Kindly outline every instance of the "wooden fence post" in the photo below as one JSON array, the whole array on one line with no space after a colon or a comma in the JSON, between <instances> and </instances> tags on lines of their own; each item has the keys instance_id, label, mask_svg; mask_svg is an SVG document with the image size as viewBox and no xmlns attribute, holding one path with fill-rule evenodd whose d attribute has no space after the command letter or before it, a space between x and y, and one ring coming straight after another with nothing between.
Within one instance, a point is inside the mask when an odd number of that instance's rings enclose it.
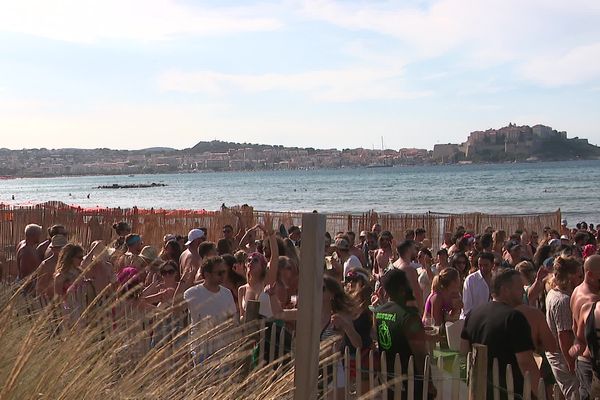
<instances>
[{"instance_id":1,"label":"wooden fence post","mask_svg":"<svg viewBox=\"0 0 600 400\"><path fill-rule=\"evenodd\" d=\"M473 344L472 349L472 365L470 369L470 375L468 381L468 400L485 400L487 392L487 357L488 359L487 348L485 345Z\"/></svg>"},{"instance_id":2,"label":"wooden fence post","mask_svg":"<svg viewBox=\"0 0 600 400\"><path fill-rule=\"evenodd\" d=\"M299 287L298 296L297 345L294 382L295 386L294 400L312 400L317 398L318 390L317 384L318 378L320 318L322 306L322 297L325 239L326 216L318 213L302 214L302 238Z\"/></svg>"}]
</instances>

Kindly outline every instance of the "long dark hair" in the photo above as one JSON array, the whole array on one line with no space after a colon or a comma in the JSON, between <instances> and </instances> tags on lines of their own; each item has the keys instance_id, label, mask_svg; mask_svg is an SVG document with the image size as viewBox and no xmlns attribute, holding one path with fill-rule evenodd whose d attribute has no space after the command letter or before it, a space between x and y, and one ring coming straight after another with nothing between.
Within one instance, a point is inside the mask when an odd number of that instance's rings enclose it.
<instances>
[{"instance_id":1,"label":"long dark hair","mask_svg":"<svg viewBox=\"0 0 600 400\"><path fill-rule=\"evenodd\" d=\"M542 245L537 248L537 249L533 257L533 263L537 270L538 269L542 266L544 261L552 256L552 247L548 245Z\"/></svg>"},{"instance_id":2,"label":"long dark hair","mask_svg":"<svg viewBox=\"0 0 600 400\"><path fill-rule=\"evenodd\" d=\"M160 253L159 257L166 261L165 256L169 257L169 260L177 263L179 269L179 261L182 251L180 246L178 242L174 239L167 242L164 246ZM167 250L168 249L170 250L171 256Z\"/></svg>"},{"instance_id":3,"label":"long dark hair","mask_svg":"<svg viewBox=\"0 0 600 400\"><path fill-rule=\"evenodd\" d=\"M235 263L237 262L236 257L230 254L223 254L222 257L224 262L227 267L227 280L231 282L236 287L244 286L247 282L245 278L233 270Z\"/></svg>"},{"instance_id":4,"label":"long dark hair","mask_svg":"<svg viewBox=\"0 0 600 400\"><path fill-rule=\"evenodd\" d=\"M462 281L463 280L464 280L468 273L470 269L470 264L469 259L466 254L459 252L460 253L455 253L450 259L449 263L449 267L456 269L459 273ZM457 267L457 263L460 258L464 258L466 262L464 269L459 268Z\"/></svg>"},{"instance_id":5,"label":"long dark hair","mask_svg":"<svg viewBox=\"0 0 600 400\"><path fill-rule=\"evenodd\" d=\"M351 296L345 292L342 286L338 280L329 276L324 276L324 288L332 294L331 305L333 313L337 313L341 312L346 313L353 315L357 307L355 302Z\"/></svg>"}]
</instances>

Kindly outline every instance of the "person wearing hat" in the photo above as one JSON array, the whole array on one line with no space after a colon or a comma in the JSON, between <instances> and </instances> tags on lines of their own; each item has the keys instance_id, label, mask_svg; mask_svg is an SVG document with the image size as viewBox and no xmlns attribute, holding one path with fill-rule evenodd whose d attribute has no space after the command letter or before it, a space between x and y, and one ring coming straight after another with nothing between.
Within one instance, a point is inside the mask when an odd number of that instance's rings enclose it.
<instances>
[{"instance_id":1,"label":"person wearing hat","mask_svg":"<svg viewBox=\"0 0 600 400\"><path fill-rule=\"evenodd\" d=\"M143 265L143 261L139 256L144 246L142 238L139 234L128 234L125 239L126 253L122 255L117 263L118 270L122 269L123 267L134 266L139 269Z\"/></svg>"},{"instance_id":2,"label":"person wearing hat","mask_svg":"<svg viewBox=\"0 0 600 400\"><path fill-rule=\"evenodd\" d=\"M41 243L37 246L36 250L40 259L43 260L51 256L51 250L49 250L49 245L50 247L52 237L56 235L61 235L68 236L67 229L62 225L58 225L56 224L48 229L48 239Z\"/></svg>"},{"instance_id":3,"label":"person wearing hat","mask_svg":"<svg viewBox=\"0 0 600 400\"><path fill-rule=\"evenodd\" d=\"M182 276L186 275L186 271L191 270L192 272L192 276L196 276L202 262L202 257L199 255L198 248L206 239L205 233L200 229L191 229L188 234L186 244L187 248L180 256L180 275Z\"/></svg>"},{"instance_id":4,"label":"person wearing hat","mask_svg":"<svg viewBox=\"0 0 600 400\"><path fill-rule=\"evenodd\" d=\"M53 277L56 267L59 255L62 248L66 245L68 241L66 236L61 234L55 234L52 238L48 248L51 253L50 257L46 258L40 265L37 271L35 290L38 297L48 300L52 299L54 295Z\"/></svg>"}]
</instances>

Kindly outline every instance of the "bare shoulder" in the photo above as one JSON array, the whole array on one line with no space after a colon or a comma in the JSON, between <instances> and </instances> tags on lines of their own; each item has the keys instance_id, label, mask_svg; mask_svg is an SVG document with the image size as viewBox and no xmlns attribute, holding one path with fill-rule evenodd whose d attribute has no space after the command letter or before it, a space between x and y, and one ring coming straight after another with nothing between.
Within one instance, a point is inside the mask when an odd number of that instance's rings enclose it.
<instances>
[{"instance_id":1,"label":"bare shoulder","mask_svg":"<svg viewBox=\"0 0 600 400\"><path fill-rule=\"evenodd\" d=\"M412 276L418 277L418 274L415 268L414 269L411 265L405 264L401 264L403 265L400 265L399 269L403 270L407 275Z\"/></svg>"},{"instance_id":2,"label":"bare shoulder","mask_svg":"<svg viewBox=\"0 0 600 400\"><path fill-rule=\"evenodd\" d=\"M541 310L532 306L524 304L519 305L515 308L524 315L528 321L539 323L541 322L545 323L545 316Z\"/></svg>"}]
</instances>

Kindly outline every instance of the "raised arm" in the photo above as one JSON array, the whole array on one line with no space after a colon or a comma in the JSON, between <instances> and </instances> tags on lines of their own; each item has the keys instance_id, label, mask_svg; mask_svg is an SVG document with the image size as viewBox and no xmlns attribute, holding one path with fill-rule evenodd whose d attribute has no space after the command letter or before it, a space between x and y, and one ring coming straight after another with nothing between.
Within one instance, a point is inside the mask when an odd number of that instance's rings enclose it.
<instances>
[{"instance_id":1,"label":"raised arm","mask_svg":"<svg viewBox=\"0 0 600 400\"><path fill-rule=\"evenodd\" d=\"M236 214L237 220L237 227L238 229L235 238L236 243L241 247L241 241L243 237L245 234L245 224L243 220L242 215L240 211L234 211L235 216Z\"/></svg>"},{"instance_id":2,"label":"raised arm","mask_svg":"<svg viewBox=\"0 0 600 400\"><path fill-rule=\"evenodd\" d=\"M273 284L276 280L277 276L277 271L279 259L279 248L275 234L275 231L273 230L272 223L271 219L267 216L265 216L265 225L260 227L268 238L270 249L270 258L267 265L268 265L267 275L265 281L265 285L269 285Z\"/></svg>"},{"instance_id":3,"label":"raised arm","mask_svg":"<svg viewBox=\"0 0 600 400\"><path fill-rule=\"evenodd\" d=\"M548 270L543 266L538 269L535 280L532 285L528 288L527 295L528 302L530 306L535 306L535 301L538 299L544 288L544 280L548 274Z\"/></svg>"},{"instance_id":4,"label":"raised arm","mask_svg":"<svg viewBox=\"0 0 600 400\"><path fill-rule=\"evenodd\" d=\"M183 295L186 290L193 286L194 280L194 272L192 268L187 268L182 278L178 284L173 297L173 307L175 311L181 311L185 306L183 300L184 300Z\"/></svg>"},{"instance_id":5,"label":"raised arm","mask_svg":"<svg viewBox=\"0 0 600 400\"><path fill-rule=\"evenodd\" d=\"M251 228L247 230L246 230L239 243L239 247L243 249L246 244L248 244L248 237L251 235L249 234L259 228L259 224L257 224Z\"/></svg>"}]
</instances>

